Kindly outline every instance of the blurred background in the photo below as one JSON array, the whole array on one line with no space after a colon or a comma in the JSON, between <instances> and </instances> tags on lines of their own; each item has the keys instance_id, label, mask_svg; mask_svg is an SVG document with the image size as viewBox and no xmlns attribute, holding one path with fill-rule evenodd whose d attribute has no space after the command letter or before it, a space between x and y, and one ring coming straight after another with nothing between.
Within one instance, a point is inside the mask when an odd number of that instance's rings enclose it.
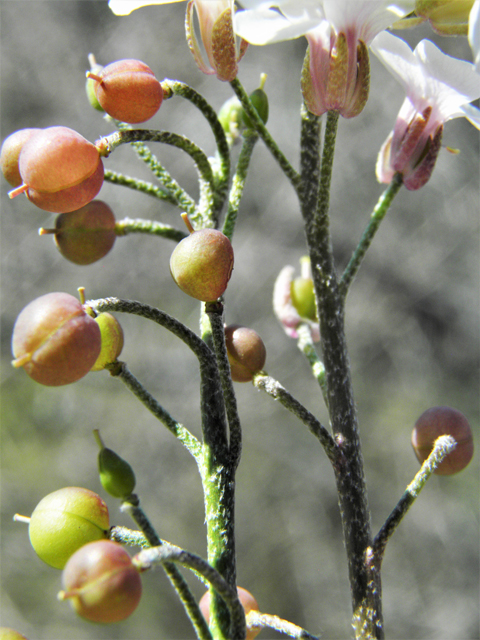
<instances>
[{"instance_id":1,"label":"blurred background","mask_svg":"<svg viewBox=\"0 0 480 640\"><path fill-rule=\"evenodd\" d=\"M37 209L22 196L10 201L4 179L1 184L2 413L1 418L1 625L13 627L32 640L140 640L193 638L193 631L161 569L144 576L144 595L136 614L118 625L96 626L77 618L68 605L57 601L61 573L41 563L30 546L27 525L11 521L14 513L29 515L43 496L64 486L84 486L103 495L110 507L112 524L131 525L99 483L96 466L97 447L91 431L98 427L106 443L134 466L140 500L162 538L206 556L202 493L195 464L180 444L117 381L104 372L90 374L74 385L57 388L42 387L11 366L10 338L16 316L31 300L45 293L86 287L87 298L114 296L140 300L168 312L198 331L199 305L178 290L168 270L172 241L138 236L119 238L110 254L97 263L83 268L63 260L49 237L38 237L37 228L53 226L55 216ZM401 191L383 223L347 299L347 333L374 529L376 533L419 468L409 441L416 418L431 405L449 405L463 411L478 435L479 405L479 162L478 132L464 119L447 123L443 144L461 150L459 156L442 151L430 182L418 192ZM349 585L333 473L319 444L292 415L248 384L236 384L244 435L243 454L237 477L238 583L254 593L263 611L282 616L329 640L351 637ZM232 94L230 86L200 73L184 43L184 3L144 8L127 17L114 17L105 1L1 1L1 139L24 127L70 126L92 141L113 130L88 104L83 87L90 51L102 65L121 58L137 58L148 64L159 78L175 78L194 86L217 110ZM459 476L433 477L389 544L383 566L384 616L388 639L478 639L479 454ZM226 321L249 325L260 333L268 349L266 369L325 423L329 422L319 390L294 342L287 338L270 309L273 282L284 264L296 265L305 251L301 217L294 192L261 142L257 143L234 238L236 265L226 296ZM339 270L344 268L383 189L374 179L376 152L392 128L404 94L373 56L370 100L359 118L340 121L331 204L332 235ZM199 376L195 357L163 330L138 317L121 317L126 343L121 359L177 420L199 435ZM258 86L260 72L268 73L266 88L270 99L270 131L294 166L298 166L300 92L298 80L307 42L302 39L266 47L249 47L238 76L249 92ZM145 128L161 128L187 135L212 156L215 148L209 127L190 104L179 98L166 101ZM109 202L117 217L144 217L183 227L177 209L147 196L105 183L99 197ZM180 151L157 146L153 149L172 175L194 196L197 192L195 168ZM106 166L147 180L150 174L126 145L105 162ZM466 39L435 39L450 55L472 59ZM425 27L402 35L413 44L433 34ZM200 597L204 588L189 575L193 591ZM280 635L263 631L260 638L276 638Z\"/></svg>"}]
</instances>

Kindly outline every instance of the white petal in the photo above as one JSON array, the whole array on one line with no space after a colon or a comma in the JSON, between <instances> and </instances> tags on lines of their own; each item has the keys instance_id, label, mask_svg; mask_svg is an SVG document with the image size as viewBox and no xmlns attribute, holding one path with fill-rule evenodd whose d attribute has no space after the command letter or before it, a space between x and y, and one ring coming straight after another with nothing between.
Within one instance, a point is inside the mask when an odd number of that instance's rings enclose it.
<instances>
[{"instance_id":1,"label":"white petal","mask_svg":"<svg viewBox=\"0 0 480 640\"><path fill-rule=\"evenodd\" d=\"M472 105L468 104L463 106L460 110L459 117L462 116L466 117L473 126L480 130L480 110L476 107Z\"/></svg>"},{"instance_id":2,"label":"white petal","mask_svg":"<svg viewBox=\"0 0 480 640\"><path fill-rule=\"evenodd\" d=\"M109 0L109 7L113 13L120 16L125 15L129 15L133 11L142 7L152 5L169 4L173 2L178 2L184 0L162 0L152 1L130 0Z\"/></svg>"},{"instance_id":3,"label":"white petal","mask_svg":"<svg viewBox=\"0 0 480 640\"><path fill-rule=\"evenodd\" d=\"M407 43L398 37L386 32L382 32L373 39L370 48L388 70L404 87L407 90L412 77L417 73L418 66L418 62L414 54Z\"/></svg>"},{"instance_id":4,"label":"white petal","mask_svg":"<svg viewBox=\"0 0 480 640\"><path fill-rule=\"evenodd\" d=\"M473 53L476 70L480 73L480 0L475 0L469 16L469 22L468 39Z\"/></svg>"}]
</instances>

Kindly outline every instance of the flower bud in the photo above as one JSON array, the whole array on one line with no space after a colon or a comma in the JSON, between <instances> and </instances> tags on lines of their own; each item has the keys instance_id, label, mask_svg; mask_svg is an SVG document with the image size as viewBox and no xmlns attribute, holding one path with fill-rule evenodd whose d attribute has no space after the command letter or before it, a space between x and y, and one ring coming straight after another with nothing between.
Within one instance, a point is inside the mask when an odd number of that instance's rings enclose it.
<instances>
[{"instance_id":1,"label":"flower bud","mask_svg":"<svg viewBox=\"0 0 480 640\"><path fill-rule=\"evenodd\" d=\"M472 431L467 419L460 411L444 406L438 406L426 410L418 419L412 433L412 445L419 462L423 463L430 454L438 437L446 435L452 436L457 445L445 458L435 470L437 475L452 475L464 469L469 463L473 456L474 448Z\"/></svg>"},{"instance_id":2,"label":"flower bud","mask_svg":"<svg viewBox=\"0 0 480 640\"><path fill-rule=\"evenodd\" d=\"M133 470L129 464L111 449L105 447L98 430L94 430L94 434L100 447L100 451L98 455L98 464L100 480L105 491L114 497L124 499L131 495L134 491L136 480Z\"/></svg>"},{"instance_id":3,"label":"flower bud","mask_svg":"<svg viewBox=\"0 0 480 640\"><path fill-rule=\"evenodd\" d=\"M123 348L124 342L124 334L121 326L115 317L106 312L98 315L94 319L97 323L100 329L101 335L101 348L100 353L91 371L99 371L104 369L107 365L115 363Z\"/></svg>"},{"instance_id":4,"label":"flower bud","mask_svg":"<svg viewBox=\"0 0 480 640\"><path fill-rule=\"evenodd\" d=\"M55 568L62 569L75 551L87 543L107 537L109 526L109 515L107 506L100 496L85 488L73 487L66 487L47 495L38 503L31 516L29 523L29 535L32 546L39 557L46 563Z\"/></svg>"},{"instance_id":5,"label":"flower bud","mask_svg":"<svg viewBox=\"0 0 480 640\"><path fill-rule=\"evenodd\" d=\"M138 606L142 592L142 585L140 575L134 566L129 555L120 544L107 540L102 540L85 545L72 555L65 567L62 576L63 590L57 595L60 600L70 600L72 606L78 615L93 622L104 623L120 622L132 614Z\"/></svg>"},{"instance_id":6,"label":"flower bud","mask_svg":"<svg viewBox=\"0 0 480 640\"><path fill-rule=\"evenodd\" d=\"M238 325L233 324L225 327L225 338L228 358L230 363L232 380L239 382L247 382L252 380L254 374L262 370L265 364L266 358L266 349L264 344L258 333L252 329Z\"/></svg>"},{"instance_id":7,"label":"flower bud","mask_svg":"<svg viewBox=\"0 0 480 640\"><path fill-rule=\"evenodd\" d=\"M101 334L99 324L86 313L80 301L66 293L51 293L40 297L28 304L19 315L14 326L12 341L12 350L15 358L12 363L16 368L22 366L30 377L39 383L49 386L59 386L75 382L87 374L95 363L101 348Z\"/></svg>"}]
</instances>

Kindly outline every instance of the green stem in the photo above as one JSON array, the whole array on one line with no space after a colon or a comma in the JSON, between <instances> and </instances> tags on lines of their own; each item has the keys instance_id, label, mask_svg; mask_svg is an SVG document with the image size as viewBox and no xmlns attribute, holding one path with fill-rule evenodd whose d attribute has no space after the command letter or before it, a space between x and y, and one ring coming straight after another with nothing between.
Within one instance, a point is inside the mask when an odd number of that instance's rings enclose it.
<instances>
[{"instance_id":1,"label":"green stem","mask_svg":"<svg viewBox=\"0 0 480 640\"><path fill-rule=\"evenodd\" d=\"M318 636L313 636L304 629L286 620L282 619L277 616L269 614L261 613L255 610L251 610L247 615L247 622L248 628L263 629L265 628L274 630L282 634L295 639L304 640L320 640Z\"/></svg>"},{"instance_id":2,"label":"green stem","mask_svg":"<svg viewBox=\"0 0 480 640\"><path fill-rule=\"evenodd\" d=\"M123 526L115 525L117 526L112 526L109 532L109 539L124 545L131 546L139 546L143 548L149 548L150 545L144 533L140 531L133 530Z\"/></svg>"},{"instance_id":3,"label":"green stem","mask_svg":"<svg viewBox=\"0 0 480 640\"><path fill-rule=\"evenodd\" d=\"M188 234L169 225L151 220L125 218L116 222L115 229L117 236L122 236L133 233L144 233L159 236L179 242L186 237Z\"/></svg>"},{"instance_id":4,"label":"green stem","mask_svg":"<svg viewBox=\"0 0 480 640\"><path fill-rule=\"evenodd\" d=\"M296 192L298 192L300 185L300 176L291 165L279 148L271 136L250 100L248 95L239 80L236 78L230 83L244 110L255 127L255 129L279 164L285 174L290 181Z\"/></svg>"},{"instance_id":5,"label":"green stem","mask_svg":"<svg viewBox=\"0 0 480 640\"><path fill-rule=\"evenodd\" d=\"M325 403L328 409L328 395L326 381L326 374L324 364L320 359L314 345L311 329L309 325L305 323L301 323L296 328L298 335L297 345L300 351L304 354L310 365L312 373L321 388Z\"/></svg>"},{"instance_id":6,"label":"green stem","mask_svg":"<svg viewBox=\"0 0 480 640\"><path fill-rule=\"evenodd\" d=\"M341 295L346 296L348 289L360 267L362 261L380 225L400 188L402 185L402 176L396 173L390 184L381 196L372 213L368 224L359 243L352 256L341 278L339 288Z\"/></svg>"},{"instance_id":7,"label":"green stem","mask_svg":"<svg viewBox=\"0 0 480 640\"><path fill-rule=\"evenodd\" d=\"M254 147L258 139L258 134L254 133L248 133L245 137L239 156L235 174L233 178L229 198L228 208L223 227L223 233L231 240L233 236L235 225L242 196L245 185L248 170Z\"/></svg>"},{"instance_id":8,"label":"green stem","mask_svg":"<svg viewBox=\"0 0 480 640\"><path fill-rule=\"evenodd\" d=\"M230 171L230 151L227 139L224 131L218 119L217 114L208 102L197 92L189 86L184 83L174 80L166 79L162 82L162 86L169 92L182 97L190 101L194 106L200 110L210 126L215 138L219 160L219 170L215 176L215 220L217 219L223 205L227 193Z\"/></svg>"},{"instance_id":9,"label":"green stem","mask_svg":"<svg viewBox=\"0 0 480 640\"><path fill-rule=\"evenodd\" d=\"M177 199L169 192L151 183L110 170L105 170L104 175L105 181L115 184L128 187L146 194L168 202L173 205L177 205Z\"/></svg>"},{"instance_id":10,"label":"green stem","mask_svg":"<svg viewBox=\"0 0 480 640\"><path fill-rule=\"evenodd\" d=\"M343 298L340 294L334 261L329 226L329 199L337 127L339 114L335 112L328 112L321 165L317 208L313 217L307 201L302 201L302 209L316 295L317 300L323 357L326 374L328 405L334 438L343 454L342 459L334 466L345 542L346 546L354 621L361 638L383 638L383 624L381 608L379 576L375 576L376 582L372 584L364 556L372 540L360 440L345 335ZM308 132L303 125L302 145L308 140ZM306 170L302 175L305 184L308 174ZM316 143L316 138L311 143L312 149ZM311 179L317 181L316 172Z\"/></svg>"},{"instance_id":11,"label":"green stem","mask_svg":"<svg viewBox=\"0 0 480 640\"><path fill-rule=\"evenodd\" d=\"M172 585L175 589L194 628L199 640L212 640L212 636L204 618L194 597L188 585L176 566L173 562L165 561L163 567ZM137 496L131 495L128 500L122 503L121 509L129 514L141 529L151 547L157 548L164 545L154 530L146 515L141 507Z\"/></svg>"},{"instance_id":12,"label":"green stem","mask_svg":"<svg viewBox=\"0 0 480 640\"><path fill-rule=\"evenodd\" d=\"M318 420L314 415L310 412L297 400L276 380L270 376L261 373L255 375L253 379L253 383L255 387L265 392L280 403L297 417L300 421L304 423L313 435L319 440L332 464L337 465L342 455L340 450L329 432Z\"/></svg>"}]
</instances>

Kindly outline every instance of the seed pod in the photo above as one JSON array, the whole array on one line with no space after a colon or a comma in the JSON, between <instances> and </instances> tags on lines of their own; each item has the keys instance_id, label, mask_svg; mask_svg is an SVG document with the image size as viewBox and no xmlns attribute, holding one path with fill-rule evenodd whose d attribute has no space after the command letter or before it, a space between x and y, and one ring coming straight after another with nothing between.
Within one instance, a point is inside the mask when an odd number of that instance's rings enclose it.
<instances>
[{"instance_id":1,"label":"seed pod","mask_svg":"<svg viewBox=\"0 0 480 640\"><path fill-rule=\"evenodd\" d=\"M237 591L239 599L244 609L246 615L253 610L258 611L259 607L257 601L251 593L241 587L237 587ZM206 591L203 595L199 603L200 609L208 625L209 624L210 618L210 591ZM252 640L259 634L262 629L260 628L248 628L248 622L247 625L247 629L246 640Z\"/></svg>"},{"instance_id":2,"label":"seed pod","mask_svg":"<svg viewBox=\"0 0 480 640\"><path fill-rule=\"evenodd\" d=\"M95 197L103 184L104 174L103 164L97 147L75 131L66 127L58 126L41 130L31 137L23 146L19 161L19 171L24 184L9 195L12 197L23 191L34 204L42 209L56 213L62 213L79 209Z\"/></svg>"},{"instance_id":3,"label":"seed pod","mask_svg":"<svg viewBox=\"0 0 480 640\"><path fill-rule=\"evenodd\" d=\"M234 258L232 245L229 240L222 232L212 229L203 229L195 231L185 238L175 247L170 260L170 270L173 278L180 289L192 297L205 302L217 300L225 291L233 269Z\"/></svg>"},{"instance_id":4,"label":"seed pod","mask_svg":"<svg viewBox=\"0 0 480 640\"><path fill-rule=\"evenodd\" d=\"M142 590L141 578L130 557L120 544L107 540L90 543L79 549L69 560L62 574L63 591L58 594L60 600L69 599L76 613L84 618L93 622L106 623L114 623L125 619L134 612L140 601Z\"/></svg>"},{"instance_id":5,"label":"seed pod","mask_svg":"<svg viewBox=\"0 0 480 640\"><path fill-rule=\"evenodd\" d=\"M91 264L103 258L112 248L116 240L115 223L115 217L111 209L104 201L95 200L76 210L60 214L55 220L55 229L40 229L40 235L54 233L55 244L62 255L67 259L76 264L83 265Z\"/></svg>"},{"instance_id":6,"label":"seed pod","mask_svg":"<svg viewBox=\"0 0 480 640\"><path fill-rule=\"evenodd\" d=\"M98 111L105 113L104 109L100 104L95 94L96 81L91 78L87 77L85 87L87 98L92 107ZM95 58L93 54L89 54L89 62L91 67L90 72L96 75L100 74L104 67L101 65L97 64Z\"/></svg>"},{"instance_id":7,"label":"seed pod","mask_svg":"<svg viewBox=\"0 0 480 640\"><path fill-rule=\"evenodd\" d=\"M100 451L98 455L98 464L100 480L105 491L114 497L124 499L132 494L134 490L136 481L132 467L128 463L112 450L105 447L98 430L94 430L95 437L100 447Z\"/></svg>"},{"instance_id":8,"label":"seed pod","mask_svg":"<svg viewBox=\"0 0 480 640\"><path fill-rule=\"evenodd\" d=\"M27 638L23 635L16 631L10 628L2 627L0 627L0 640L27 640Z\"/></svg>"},{"instance_id":9,"label":"seed pod","mask_svg":"<svg viewBox=\"0 0 480 640\"><path fill-rule=\"evenodd\" d=\"M13 133L5 139L2 145L0 155L0 168L6 180L14 187L21 185L23 181L19 171L19 157L25 143L35 134L41 130L38 128L26 128Z\"/></svg>"},{"instance_id":10,"label":"seed pod","mask_svg":"<svg viewBox=\"0 0 480 640\"><path fill-rule=\"evenodd\" d=\"M102 108L112 117L131 124L137 124L148 120L154 116L160 107L163 100L163 92L160 82L156 79L152 70L146 64L137 60L127 59L114 62L104 67L98 74L93 72L87 74L94 84L94 90L95 96Z\"/></svg>"},{"instance_id":11,"label":"seed pod","mask_svg":"<svg viewBox=\"0 0 480 640\"><path fill-rule=\"evenodd\" d=\"M292 280L290 291L292 304L302 318L306 318L312 321L318 321L316 304L313 280L310 278L298 277Z\"/></svg>"},{"instance_id":12,"label":"seed pod","mask_svg":"<svg viewBox=\"0 0 480 640\"><path fill-rule=\"evenodd\" d=\"M75 551L87 543L107 537L109 526L109 515L107 506L100 496L85 488L73 487L66 487L45 496L38 504L32 514L29 524L29 535L32 546L39 557L46 563L55 568L62 569Z\"/></svg>"},{"instance_id":13,"label":"seed pod","mask_svg":"<svg viewBox=\"0 0 480 640\"><path fill-rule=\"evenodd\" d=\"M464 469L469 463L473 456L474 448L472 431L467 419L460 411L444 406L438 406L426 410L418 419L413 430L411 441L416 455L420 463L424 462L428 457L433 449L434 443L438 437L449 434L458 443L454 450L448 454L436 469L434 473L438 475L452 475Z\"/></svg>"},{"instance_id":14,"label":"seed pod","mask_svg":"<svg viewBox=\"0 0 480 640\"><path fill-rule=\"evenodd\" d=\"M263 123L266 124L268 119L269 112L269 108L268 97L261 86L254 91L250 94L249 98ZM242 110L242 118L244 126L248 129L253 129L255 128L247 114Z\"/></svg>"},{"instance_id":15,"label":"seed pod","mask_svg":"<svg viewBox=\"0 0 480 640\"><path fill-rule=\"evenodd\" d=\"M247 382L252 380L254 374L262 370L265 364L266 356L266 349L264 344L257 332L252 329L235 324L225 327L225 338L228 358L230 363L232 380L239 382Z\"/></svg>"},{"instance_id":16,"label":"seed pod","mask_svg":"<svg viewBox=\"0 0 480 640\"><path fill-rule=\"evenodd\" d=\"M103 370L106 366L115 362L123 349L124 341L124 336L122 328L116 318L109 313L105 312L100 314L94 319L97 323L100 329L101 335L101 348L100 353L91 371L98 371Z\"/></svg>"},{"instance_id":17,"label":"seed pod","mask_svg":"<svg viewBox=\"0 0 480 640\"><path fill-rule=\"evenodd\" d=\"M49 386L59 386L75 382L87 374L95 363L99 355L101 347L101 334L99 324L85 312L80 301L67 293L51 293L40 297L28 304L19 315L14 326L12 341L12 349L15 360L11 363L16 367L22 366L30 377L39 383Z\"/></svg>"}]
</instances>

